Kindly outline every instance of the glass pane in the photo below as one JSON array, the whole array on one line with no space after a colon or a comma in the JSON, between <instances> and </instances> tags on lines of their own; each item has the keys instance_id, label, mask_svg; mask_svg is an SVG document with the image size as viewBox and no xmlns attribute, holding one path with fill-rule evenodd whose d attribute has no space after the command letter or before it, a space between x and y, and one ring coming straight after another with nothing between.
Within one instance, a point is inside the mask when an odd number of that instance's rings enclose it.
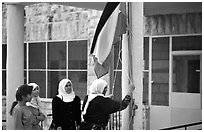
<instances>
[{"instance_id":1,"label":"glass pane","mask_svg":"<svg viewBox=\"0 0 204 132\"><path fill-rule=\"evenodd\" d=\"M81 41L72 41L68 42L68 68L71 69L87 69L87 40L83 40Z\"/></svg>"},{"instance_id":2,"label":"glass pane","mask_svg":"<svg viewBox=\"0 0 204 132\"><path fill-rule=\"evenodd\" d=\"M114 69L122 69L122 62L121 64L122 58L122 46L120 42L118 42L114 44ZM119 56L119 52L120 54L120 59Z\"/></svg>"},{"instance_id":3,"label":"glass pane","mask_svg":"<svg viewBox=\"0 0 204 132\"><path fill-rule=\"evenodd\" d=\"M181 37L173 37L172 44L173 42L172 49L173 51L186 50L202 50L202 36L183 36Z\"/></svg>"},{"instance_id":4,"label":"glass pane","mask_svg":"<svg viewBox=\"0 0 204 132\"><path fill-rule=\"evenodd\" d=\"M200 56L174 56L173 59L173 92L194 93L200 93Z\"/></svg>"},{"instance_id":5,"label":"glass pane","mask_svg":"<svg viewBox=\"0 0 204 132\"><path fill-rule=\"evenodd\" d=\"M40 96L41 98L45 98L46 96L46 72L44 71L29 71L29 83L35 83L39 85L40 89Z\"/></svg>"},{"instance_id":6,"label":"glass pane","mask_svg":"<svg viewBox=\"0 0 204 132\"><path fill-rule=\"evenodd\" d=\"M27 73L25 69L24 72L24 84L27 84Z\"/></svg>"},{"instance_id":7,"label":"glass pane","mask_svg":"<svg viewBox=\"0 0 204 132\"><path fill-rule=\"evenodd\" d=\"M120 71L116 71L114 72L114 76L115 78L115 73L116 75L116 79L114 78L115 80L114 89L113 93L114 95L114 100L121 101L122 101L122 85L121 87L122 83L122 72Z\"/></svg>"},{"instance_id":8,"label":"glass pane","mask_svg":"<svg viewBox=\"0 0 204 132\"><path fill-rule=\"evenodd\" d=\"M169 39L168 37L166 38L156 38L152 39L152 78L153 83L152 84L152 105L161 105L168 106L169 104Z\"/></svg>"},{"instance_id":9,"label":"glass pane","mask_svg":"<svg viewBox=\"0 0 204 132\"><path fill-rule=\"evenodd\" d=\"M145 70L149 70L149 39L150 38L146 37L144 39L144 53L143 51L144 55L143 54L144 57L144 62Z\"/></svg>"},{"instance_id":10,"label":"glass pane","mask_svg":"<svg viewBox=\"0 0 204 132\"><path fill-rule=\"evenodd\" d=\"M144 106L146 104L148 104L148 88L149 90L148 86L149 87L148 83L149 77L149 73L143 72L144 77L143 82L143 102Z\"/></svg>"},{"instance_id":11,"label":"glass pane","mask_svg":"<svg viewBox=\"0 0 204 132\"><path fill-rule=\"evenodd\" d=\"M29 46L29 69L45 69L46 67L46 47L45 43L30 43Z\"/></svg>"},{"instance_id":12,"label":"glass pane","mask_svg":"<svg viewBox=\"0 0 204 132\"><path fill-rule=\"evenodd\" d=\"M48 45L48 69L66 69L66 42L49 42Z\"/></svg>"},{"instance_id":13,"label":"glass pane","mask_svg":"<svg viewBox=\"0 0 204 132\"><path fill-rule=\"evenodd\" d=\"M79 96L81 100L84 100L84 98L87 94L87 72L85 71L69 71L68 74L68 78L72 81L75 93L75 94Z\"/></svg>"},{"instance_id":14,"label":"glass pane","mask_svg":"<svg viewBox=\"0 0 204 132\"><path fill-rule=\"evenodd\" d=\"M48 93L48 98L52 98L56 95L58 94L58 85L61 80L65 78L66 78L66 71L49 71L48 74L48 91L47 95Z\"/></svg>"},{"instance_id":15,"label":"glass pane","mask_svg":"<svg viewBox=\"0 0 204 132\"><path fill-rule=\"evenodd\" d=\"M6 97L6 71L4 69L2 72L2 95L5 95Z\"/></svg>"},{"instance_id":16,"label":"glass pane","mask_svg":"<svg viewBox=\"0 0 204 132\"><path fill-rule=\"evenodd\" d=\"M24 69L28 68L27 67L27 52L26 43L24 43Z\"/></svg>"},{"instance_id":17,"label":"glass pane","mask_svg":"<svg viewBox=\"0 0 204 132\"><path fill-rule=\"evenodd\" d=\"M2 47L2 69L6 69L6 65L7 51L7 45L3 44Z\"/></svg>"}]
</instances>

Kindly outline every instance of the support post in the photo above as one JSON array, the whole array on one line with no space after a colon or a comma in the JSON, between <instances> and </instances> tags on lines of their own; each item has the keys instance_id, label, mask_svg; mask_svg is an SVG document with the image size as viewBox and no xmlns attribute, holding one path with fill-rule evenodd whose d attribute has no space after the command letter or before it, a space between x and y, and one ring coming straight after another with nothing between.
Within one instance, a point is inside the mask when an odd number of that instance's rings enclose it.
<instances>
[{"instance_id":1,"label":"support post","mask_svg":"<svg viewBox=\"0 0 204 132\"><path fill-rule=\"evenodd\" d=\"M9 4L7 6L7 31L8 29L7 36L7 71L6 78L7 76L6 83L6 87L7 85L6 92L6 108L7 114L6 112L7 126L7 130L10 130L14 128L13 120L9 113L9 111L11 107L11 105L15 99L16 88L23 84L24 82L24 7L19 5L15 5Z\"/></svg>"},{"instance_id":2,"label":"support post","mask_svg":"<svg viewBox=\"0 0 204 132\"><path fill-rule=\"evenodd\" d=\"M135 110L135 115L133 118L133 129L136 130L142 130L143 128L143 111L142 107L143 95L143 11L144 7L143 6L143 2L131 2L130 5L130 14L131 20L130 18L131 24L131 29L132 33L131 40L132 58L132 70L133 84L135 85L135 89L133 92L133 97L135 100L134 104L138 106L138 109Z\"/></svg>"}]
</instances>

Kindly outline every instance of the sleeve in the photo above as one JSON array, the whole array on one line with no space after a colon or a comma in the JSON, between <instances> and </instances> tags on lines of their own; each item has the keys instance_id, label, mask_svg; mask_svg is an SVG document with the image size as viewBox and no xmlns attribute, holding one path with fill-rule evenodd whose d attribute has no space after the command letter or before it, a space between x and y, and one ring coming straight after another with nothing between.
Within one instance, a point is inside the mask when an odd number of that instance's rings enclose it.
<instances>
[{"instance_id":1,"label":"sleeve","mask_svg":"<svg viewBox=\"0 0 204 132\"><path fill-rule=\"evenodd\" d=\"M22 123L22 119L23 115L22 111L21 111L17 109L16 108L13 112L14 124L15 129L18 130L24 130L24 127Z\"/></svg>"},{"instance_id":2,"label":"sleeve","mask_svg":"<svg viewBox=\"0 0 204 132\"><path fill-rule=\"evenodd\" d=\"M59 110L60 108L60 104L58 98L59 97L54 97L52 101L52 113L53 121L55 124L55 126L56 128L60 126L61 122L60 124L60 116L61 114Z\"/></svg>"},{"instance_id":3,"label":"sleeve","mask_svg":"<svg viewBox=\"0 0 204 132\"><path fill-rule=\"evenodd\" d=\"M44 121L46 117L39 108L39 112L38 119L40 121Z\"/></svg>"},{"instance_id":4,"label":"sleeve","mask_svg":"<svg viewBox=\"0 0 204 132\"><path fill-rule=\"evenodd\" d=\"M125 109L125 107L126 109L129 104L131 100L131 96L130 95L126 95L124 99L123 99L120 107L120 111Z\"/></svg>"},{"instance_id":5,"label":"sleeve","mask_svg":"<svg viewBox=\"0 0 204 132\"><path fill-rule=\"evenodd\" d=\"M124 110L129 104L131 100L131 99L130 95L126 95L124 99L123 98L122 102L115 101L110 98L105 98L104 103L102 107L103 111L107 114L111 114L116 112L119 111Z\"/></svg>"},{"instance_id":6,"label":"sleeve","mask_svg":"<svg viewBox=\"0 0 204 132\"><path fill-rule=\"evenodd\" d=\"M76 95L75 103L75 107L76 113L75 118L76 116L76 121L77 125L80 125L81 123L81 101L79 97L77 96Z\"/></svg>"}]
</instances>

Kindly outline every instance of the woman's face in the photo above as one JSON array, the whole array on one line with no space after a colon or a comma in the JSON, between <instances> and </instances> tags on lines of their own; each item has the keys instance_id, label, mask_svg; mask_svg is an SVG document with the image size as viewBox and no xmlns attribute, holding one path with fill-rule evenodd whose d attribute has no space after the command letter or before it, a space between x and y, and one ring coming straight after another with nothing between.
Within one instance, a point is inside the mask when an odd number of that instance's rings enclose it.
<instances>
[{"instance_id":1,"label":"woman's face","mask_svg":"<svg viewBox=\"0 0 204 132\"><path fill-rule=\"evenodd\" d=\"M35 90L33 91L32 92L32 96L34 97L38 97L39 95L39 90Z\"/></svg>"},{"instance_id":2,"label":"woman's face","mask_svg":"<svg viewBox=\"0 0 204 132\"><path fill-rule=\"evenodd\" d=\"M107 86L106 86L103 91L103 92L101 93L105 95L107 91Z\"/></svg>"},{"instance_id":3,"label":"woman's face","mask_svg":"<svg viewBox=\"0 0 204 132\"><path fill-rule=\"evenodd\" d=\"M39 95L39 91L40 89L38 85L37 87L33 89L32 93L33 97L38 97Z\"/></svg>"},{"instance_id":4,"label":"woman's face","mask_svg":"<svg viewBox=\"0 0 204 132\"><path fill-rule=\"evenodd\" d=\"M66 82L68 83L65 85L65 91L68 93L66 94L70 94L72 91L72 84L70 82Z\"/></svg>"}]
</instances>

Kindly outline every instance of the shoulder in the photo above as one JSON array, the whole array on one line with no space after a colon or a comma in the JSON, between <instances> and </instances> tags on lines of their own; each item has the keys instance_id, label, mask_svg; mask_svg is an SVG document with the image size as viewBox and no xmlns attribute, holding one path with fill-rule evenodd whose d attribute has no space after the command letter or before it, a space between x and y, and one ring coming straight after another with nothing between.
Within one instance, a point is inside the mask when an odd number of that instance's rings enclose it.
<instances>
[{"instance_id":1,"label":"shoulder","mask_svg":"<svg viewBox=\"0 0 204 132\"><path fill-rule=\"evenodd\" d=\"M79 96L76 95L74 99L76 101L80 101L81 100Z\"/></svg>"},{"instance_id":2,"label":"shoulder","mask_svg":"<svg viewBox=\"0 0 204 132\"><path fill-rule=\"evenodd\" d=\"M14 108L13 111L18 112L22 112L22 108L17 104Z\"/></svg>"},{"instance_id":3,"label":"shoulder","mask_svg":"<svg viewBox=\"0 0 204 132\"><path fill-rule=\"evenodd\" d=\"M99 96L94 99L96 102L101 102L103 104L112 104L119 103L119 102L112 99L108 97Z\"/></svg>"},{"instance_id":4,"label":"shoulder","mask_svg":"<svg viewBox=\"0 0 204 132\"><path fill-rule=\"evenodd\" d=\"M62 101L61 98L58 97L58 96L54 96L56 97L53 97L52 102L58 102Z\"/></svg>"}]
</instances>

